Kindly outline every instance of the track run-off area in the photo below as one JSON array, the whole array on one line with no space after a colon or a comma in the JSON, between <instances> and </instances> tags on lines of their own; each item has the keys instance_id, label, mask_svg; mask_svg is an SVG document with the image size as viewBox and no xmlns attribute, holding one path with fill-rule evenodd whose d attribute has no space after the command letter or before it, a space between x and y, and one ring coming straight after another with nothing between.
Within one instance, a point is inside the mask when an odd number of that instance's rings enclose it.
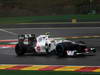
<instances>
[{"instance_id":1,"label":"track run-off area","mask_svg":"<svg viewBox=\"0 0 100 75\"><path fill-rule=\"evenodd\" d=\"M20 57L16 56L15 51L13 47L8 48L4 48L0 47L0 64L16 64L21 65L25 64L30 65L63 65L80 66L100 66L100 37L99 39L100 35L100 27L58 27L52 28L54 27L50 28L49 27L47 28L26 28L22 27L24 28L1 28L0 31L0 40L14 40L18 38L18 34L36 34L36 36L43 34L47 32L50 32L51 37L75 37L73 38L67 38L75 41L79 41L79 40L83 41L87 43L89 47L95 47L97 50L96 54L93 56L89 56L73 57L66 57L60 58L55 55L45 56L39 55L35 56L31 54L27 54L24 56ZM3 44L4 46L4 41L3 43L1 42L0 44ZM80 37L82 38L74 38L76 37ZM84 39L82 36L85 36L85 37ZM86 35L87 36L89 36L87 39Z\"/></svg>"}]
</instances>

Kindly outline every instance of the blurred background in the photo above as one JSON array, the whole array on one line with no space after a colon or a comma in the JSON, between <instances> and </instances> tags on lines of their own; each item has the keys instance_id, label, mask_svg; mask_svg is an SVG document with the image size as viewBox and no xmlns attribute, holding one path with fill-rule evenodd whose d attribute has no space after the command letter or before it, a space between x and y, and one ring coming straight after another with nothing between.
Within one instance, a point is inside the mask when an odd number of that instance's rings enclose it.
<instances>
[{"instance_id":1,"label":"blurred background","mask_svg":"<svg viewBox=\"0 0 100 75\"><path fill-rule=\"evenodd\" d=\"M55 22L69 22L73 20L71 19L77 19L75 20L84 22L89 21L96 21L96 22L100 20L100 14L99 16L100 10L100 0L0 0L0 23L22 23L39 22L46 22L44 21L49 22L47 21L52 22L52 21Z\"/></svg>"},{"instance_id":2,"label":"blurred background","mask_svg":"<svg viewBox=\"0 0 100 75\"><path fill-rule=\"evenodd\" d=\"M99 14L100 12L100 0L0 0L0 16L5 16L3 17L8 16L52 16L59 15L74 14Z\"/></svg>"}]
</instances>

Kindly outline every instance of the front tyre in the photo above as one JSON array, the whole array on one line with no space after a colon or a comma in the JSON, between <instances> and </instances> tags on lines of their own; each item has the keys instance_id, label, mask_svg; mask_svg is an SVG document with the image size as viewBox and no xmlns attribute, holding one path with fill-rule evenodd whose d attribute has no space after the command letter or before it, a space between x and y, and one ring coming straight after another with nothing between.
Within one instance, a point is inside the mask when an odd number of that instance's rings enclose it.
<instances>
[{"instance_id":1,"label":"front tyre","mask_svg":"<svg viewBox=\"0 0 100 75\"><path fill-rule=\"evenodd\" d=\"M25 49L26 46L24 44L22 45L17 44L15 47L15 52L17 56L21 56L24 55L25 51L26 47Z\"/></svg>"},{"instance_id":2,"label":"front tyre","mask_svg":"<svg viewBox=\"0 0 100 75\"><path fill-rule=\"evenodd\" d=\"M62 57L66 55L65 52L63 44L58 44L56 47L56 52L57 56Z\"/></svg>"}]
</instances>

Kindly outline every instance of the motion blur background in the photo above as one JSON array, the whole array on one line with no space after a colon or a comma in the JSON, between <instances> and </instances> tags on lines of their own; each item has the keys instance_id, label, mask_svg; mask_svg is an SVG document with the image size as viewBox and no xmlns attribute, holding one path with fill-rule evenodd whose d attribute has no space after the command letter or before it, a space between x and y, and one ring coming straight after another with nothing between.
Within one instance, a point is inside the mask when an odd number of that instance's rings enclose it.
<instances>
[{"instance_id":1,"label":"motion blur background","mask_svg":"<svg viewBox=\"0 0 100 75\"><path fill-rule=\"evenodd\" d=\"M21 23L25 23L42 22L71 22L76 20L78 22L100 22L100 0L0 0L0 24L6 24L4 23L9 24Z\"/></svg>"},{"instance_id":2,"label":"motion blur background","mask_svg":"<svg viewBox=\"0 0 100 75\"><path fill-rule=\"evenodd\" d=\"M100 0L0 0L0 17L15 16L52 16L61 15L76 14L99 14L100 12Z\"/></svg>"}]
</instances>

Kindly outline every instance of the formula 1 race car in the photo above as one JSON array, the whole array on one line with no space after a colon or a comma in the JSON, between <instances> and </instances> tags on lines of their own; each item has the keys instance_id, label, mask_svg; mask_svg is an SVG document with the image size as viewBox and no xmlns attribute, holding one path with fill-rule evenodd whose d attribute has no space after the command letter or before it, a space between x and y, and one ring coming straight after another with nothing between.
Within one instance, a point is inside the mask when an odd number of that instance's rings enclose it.
<instances>
[{"instance_id":1,"label":"formula 1 race car","mask_svg":"<svg viewBox=\"0 0 100 75\"><path fill-rule=\"evenodd\" d=\"M53 51L54 51L56 55L61 57L62 56L75 56L83 54L89 54L93 55L96 51L96 49L94 48L88 48L86 44L87 43L85 43L82 41L75 42L75 41L68 40L64 38L63 39L61 38L49 38L49 35L48 34L44 35L40 35L37 37L36 38L35 34L25 34L23 35L24 34L18 36L18 45L17 43L15 47L15 51L17 55L17 56L21 56L25 54L26 53L41 54L48 54L52 52Z\"/></svg>"}]
</instances>

